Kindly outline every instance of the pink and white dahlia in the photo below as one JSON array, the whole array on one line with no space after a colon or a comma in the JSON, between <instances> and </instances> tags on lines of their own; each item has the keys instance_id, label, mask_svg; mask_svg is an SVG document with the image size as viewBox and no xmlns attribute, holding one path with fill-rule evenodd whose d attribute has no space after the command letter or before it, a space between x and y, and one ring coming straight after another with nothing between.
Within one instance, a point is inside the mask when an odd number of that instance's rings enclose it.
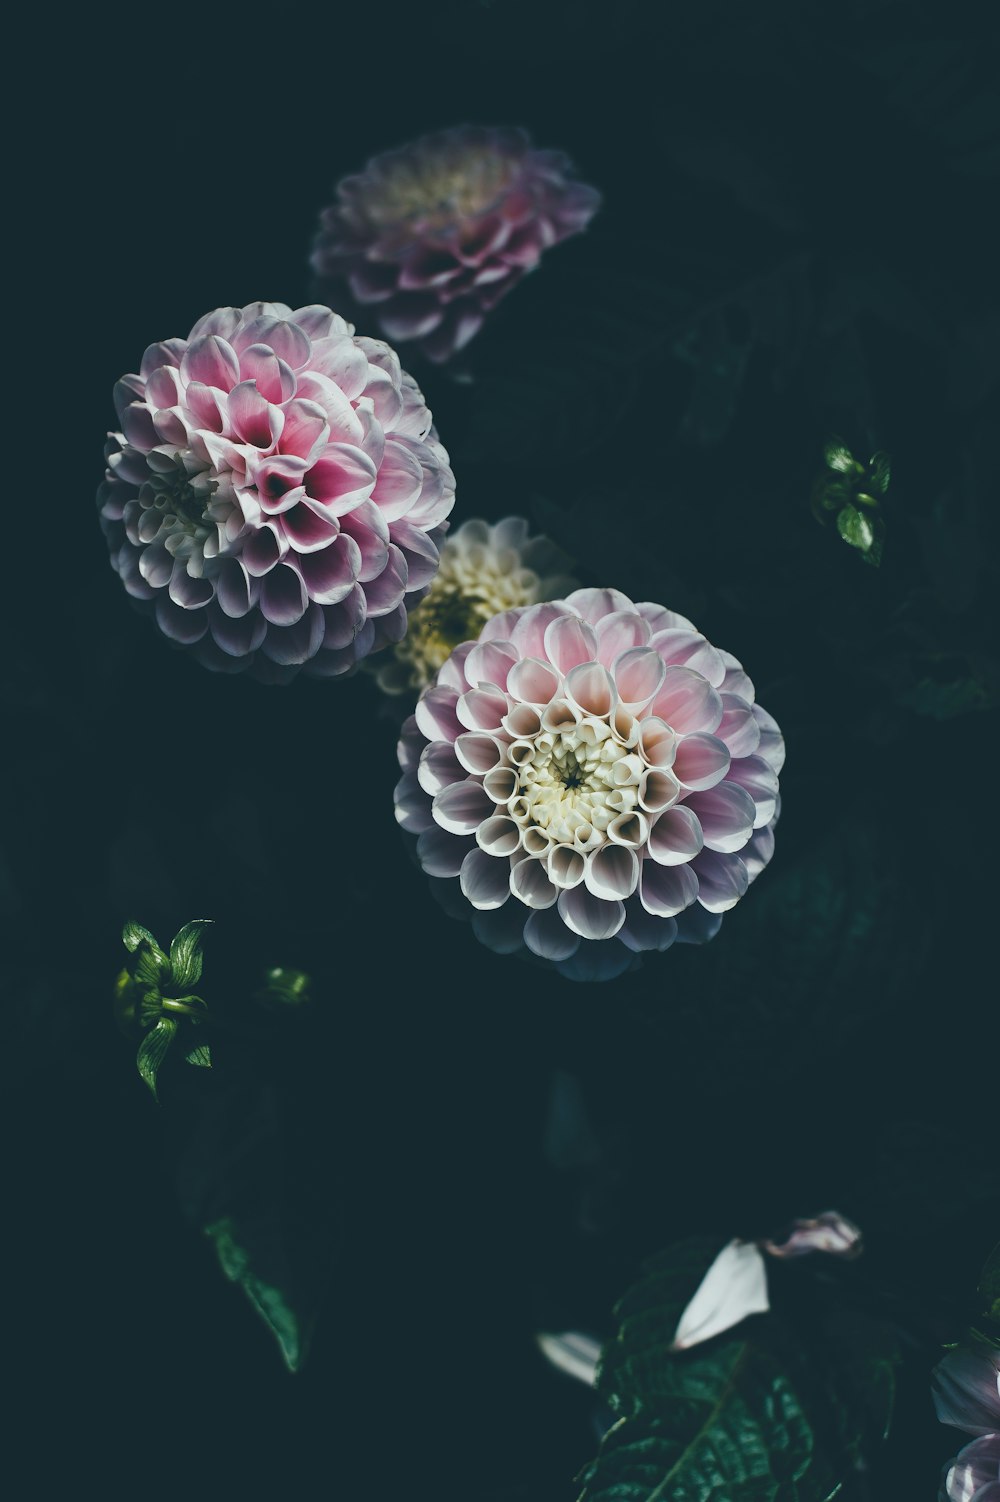
<instances>
[{"instance_id":1,"label":"pink and white dahlia","mask_svg":"<svg viewBox=\"0 0 1000 1502\"><path fill-rule=\"evenodd\" d=\"M578 585L568 574L570 559L547 537L529 534L527 521L520 517L508 517L492 525L478 518L469 519L445 537L437 573L418 606L410 612L406 637L370 663L379 684L387 694L413 693L426 687L456 647L478 635L485 622L501 611L561 596Z\"/></svg>"},{"instance_id":2,"label":"pink and white dahlia","mask_svg":"<svg viewBox=\"0 0 1000 1502\"><path fill-rule=\"evenodd\" d=\"M373 158L361 173L344 178L336 187L337 201L323 211L310 263L322 279L346 280L357 302L376 305L376 318L388 339L418 341L427 358L442 363L468 343L481 327L488 313L540 259L546 249L585 228L600 203L600 193L576 179L569 158L559 150L535 150L523 129L464 126L436 132Z\"/></svg>"},{"instance_id":3,"label":"pink and white dahlia","mask_svg":"<svg viewBox=\"0 0 1000 1502\"><path fill-rule=\"evenodd\" d=\"M454 477L419 388L384 342L354 335L353 327L326 307L260 302L241 308L221 308L198 320L188 336L150 345L137 373L123 376L113 392L122 431L108 435L108 469L97 499L114 566L130 595L152 608L162 631L174 641L191 647L207 666L282 681L302 670L324 676L344 673L377 647L404 635L407 612L435 576L442 528L454 502Z\"/></svg>"},{"instance_id":4,"label":"pink and white dahlia","mask_svg":"<svg viewBox=\"0 0 1000 1502\"><path fill-rule=\"evenodd\" d=\"M939 1502L1000 1502L1000 1433L992 1433L976 1440L964 1448L945 1469L939 1494Z\"/></svg>"},{"instance_id":5,"label":"pink and white dahlia","mask_svg":"<svg viewBox=\"0 0 1000 1502\"><path fill-rule=\"evenodd\" d=\"M754 686L735 658L711 645L687 619L654 603L635 604L616 589L580 589L561 600L502 612L451 654L403 727L398 752L403 775L396 789L397 819L417 837L417 855L426 874L457 882L482 940L504 953L524 947L573 978L620 973L639 952L666 949L678 938L699 942L710 937L772 856L784 743L774 719L754 703Z\"/></svg>"}]
</instances>

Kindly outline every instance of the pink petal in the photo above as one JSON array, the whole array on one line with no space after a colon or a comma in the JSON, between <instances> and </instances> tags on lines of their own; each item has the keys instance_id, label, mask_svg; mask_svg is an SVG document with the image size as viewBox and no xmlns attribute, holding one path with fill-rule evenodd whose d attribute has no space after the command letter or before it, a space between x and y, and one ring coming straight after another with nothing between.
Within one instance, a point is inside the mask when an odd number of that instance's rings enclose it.
<instances>
[{"instance_id":1,"label":"pink petal","mask_svg":"<svg viewBox=\"0 0 1000 1502\"><path fill-rule=\"evenodd\" d=\"M457 837L435 826L420 834L417 843L417 854L423 871L429 876L441 879L455 878L459 875L464 862L472 852L469 837Z\"/></svg>"},{"instance_id":2,"label":"pink petal","mask_svg":"<svg viewBox=\"0 0 1000 1502\"><path fill-rule=\"evenodd\" d=\"M733 758L745 757L757 751L760 739L760 727L752 707L734 694L722 693L723 716L715 730L716 736L726 744Z\"/></svg>"},{"instance_id":3,"label":"pink petal","mask_svg":"<svg viewBox=\"0 0 1000 1502\"><path fill-rule=\"evenodd\" d=\"M566 597L565 603L578 613L587 622L594 625L603 618L613 613L634 610L633 602L620 591L613 589L584 588L575 591Z\"/></svg>"},{"instance_id":4,"label":"pink petal","mask_svg":"<svg viewBox=\"0 0 1000 1502\"><path fill-rule=\"evenodd\" d=\"M425 689L415 707L416 722L423 735L430 740L443 740L453 743L464 728L456 713L458 694L450 688L435 686Z\"/></svg>"},{"instance_id":5,"label":"pink petal","mask_svg":"<svg viewBox=\"0 0 1000 1502\"><path fill-rule=\"evenodd\" d=\"M722 913L732 908L746 892L749 882L746 865L737 854L724 855L705 849L697 856L690 866L672 868L676 870L694 870L698 879L698 900L710 913Z\"/></svg>"},{"instance_id":6,"label":"pink petal","mask_svg":"<svg viewBox=\"0 0 1000 1502\"><path fill-rule=\"evenodd\" d=\"M712 732L718 725L723 713L722 701L718 693L699 672L687 667L668 666L663 682L650 707L650 713L662 719L679 734L687 734L696 731Z\"/></svg>"},{"instance_id":7,"label":"pink petal","mask_svg":"<svg viewBox=\"0 0 1000 1502\"><path fill-rule=\"evenodd\" d=\"M556 888L549 879L543 864L535 858L525 857L511 867L509 881L511 892L524 904L532 908L541 909L549 908L556 902L558 893Z\"/></svg>"},{"instance_id":8,"label":"pink petal","mask_svg":"<svg viewBox=\"0 0 1000 1502\"><path fill-rule=\"evenodd\" d=\"M640 876L639 893L641 904L647 913L660 917L674 917L692 903L698 895L699 881L690 864L664 866L653 860L647 859L642 862Z\"/></svg>"},{"instance_id":9,"label":"pink petal","mask_svg":"<svg viewBox=\"0 0 1000 1502\"><path fill-rule=\"evenodd\" d=\"M597 649L597 636L592 628L576 616L557 615L546 627L544 633L544 655L565 675L578 666L596 661ZM526 648L519 642L522 652Z\"/></svg>"},{"instance_id":10,"label":"pink petal","mask_svg":"<svg viewBox=\"0 0 1000 1502\"><path fill-rule=\"evenodd\" d=\"M778 794L778 778L768 763L760 754L734 760L729 771L728 780L745 789L756 804L755 828L759 828L769 823L775 817Z\"/></svg>"},{"instance_id":11,"label":"pink petal","mask_svg":"<svg viewBox=\"0 0 1000 1502\"><path fill-rule=\"evenodd\" d=\"M524 941L528 948L540 958L555 962L567 960L579 949L581 939L566 926L557 908L552 907L544 910L535 909L530 913L524 926Z\"/></svg>"},{"instance_id":12,"label":"pink petal","mask_svg":"<svg viewBox=\"0 0 1000 1502\"><path fill-rule=\"evenodd\" d=\"M681 629L666 629L653 634L650 643L668 664L688 667L699 672L717 689L721 686L725 677L725 667L719 653L701 634Z\"/></svg>"},{"instance_id":13,"label":"pink petal","mask_svg":"<svg viewBox=\"0 0 1000 1502\"><path fill-rule=\"evenodd\" d=\"M684 805L696 814L702 828L705 846L711 850L724 853L734 853L746 845L752 834L756 810L752 799L744 789L730 782L724 782L710 790L692 793Z\"/></svg>"},{"instance_id":14,"label":"pink petal","mask_svg":"<svg viewBox=\"0 0 1000 1502\"><path fill-rule=\"evenodd\" d=\"M704 839L698 816L685 804L678 804L662 813L652 825L647 847L649 854L656 863L666 866L680 865L688 862L703 849Z\"/></svg>"},{"instance_id":15,"label":"pink petal","mask_svg":"<svg viewBox=\"0 0 1000 1502\"><path fill-rule=\"evenodd\" d=\"M596 897L609 901L624 900L635 891L639 877L640 863L634 850L624 845L610 843L595 851L587 860L584 881L588 891Z\"/></svg>"},{"instance_id":16,"label":"pink petal","mask_svg":"<svg viewBox=\"0 0 1000 1502\"><path fill-rule=\"evenodd\" d=\"M647 622L633 610L615 612L600 619L596 627L598 644L597 660L611 670L617 657L630 649L644 646L648 643L651 633Z\"/></svg>"},{"instance_id":17,"label":"pink petal","mask_svg":"<svg viewBox=\"0 0 1000 1502\"><path fill-rule=\"evenodd\" d=\"M510 865L508 860L494 857L476 847L465 855L461 868L461 888L468 901L478 910L492 910L503 906L510 898Z\"/></svg>"},{"instance_id":18,"label":"pink petal","mask_svg":"<svg viewBox=\"0 0 1000 1502\"><path fill-rule=\"evenodd\" d=\"M225 339L214 333L209 333L193 340L184 354L180 364L181 375L185 383L197 382L230 393L240 378L239 362L236 352Z\"/></svg>"},{"instance_id":19,"label":"pink petal","mask_svg":"<svg viewBox=\"0 0 1000 1502\"><path fill-rule=\"evenodd\" d=\"M682 785L691 790L701 790L712 787L724 778L730 766L730 753L724 743L711 734L695 733L684 737L678 746L673 766L673 772Z\"/></svg>"},{"instance_id":20,"label":"pink petal","mask_svg":"<svg viewBox=\"0 0 1000 1502\"><path fill-rule=\"evenodd\" d=\"M283 564L277 564L262 580L260 590L260 609L266 620L277 626L289 626L300 620L306 610L308 599L304 583L295 570Z\"/></svg>"},{"instance_id":21,"label":"pink petal","mask_svg":"<svg viewBox=\"0 0 1000 1502\"><path fill-rule=\"evenodd\" d=\"M344 533L323 549L297 555L295 565L302 578L311 599L325 605L333 605L345 598L356 582L361 561L360 551L352 538Z\"/></svg>"},{"instance_id":22,"label":"pink petal","mask_svg":"<svg viewBox=\"0 0 1000 1502\"><path fill-rule=\"evenodd\" d=\"M625 921L625 908L621 901L606 901L594 895L582 884L570 889L563 889L558 896L558 910L565 924L582 938L594 941L609 939L619 932Z\"/></svg>"},{"instance_id":23,"label":"pink petal","mask_svg":"<svg viewBox=\"0 0 1000 1502\"><path fill-rule=\"evenodd\" d=\"M466 680L474 687L488 690L491 686L502 690L506 688L509 674L518 661L517 651L512 645L483 640L472 648L465 660L464 669Z\"/></svg>"},{"instance_id":24,"label":"pink petal","mask_svg":"<svg viewBox=\"0 0 1000 1502\"><path fill-rule=\"evenodd\" d=\"M666 669L660 655L649 647L639 646L625 651L613 661L612 671L620 702L624 707L638 714L658 693L665 677Z\"/></svg>"},{"instance_id":25,"label":"pink petal","mask_svg":"<svg viewBox=\"0 0 1000 1502\"><path fill-rule=\"evenodd\" d=\"M605 668L595 662L587 662L572 668L566 675L566 690L570 701L586 715L601 716L610 714L617 701L617 691L614 680Z\"/></svg>"},{"instance_id":26,"label":"pink petal","mask_svg":"<svg viewBox=\"0 0 1000 1502\"><path fill-rule=\"evenodd\" d=\"M423 745L417 766L417 777L422 787L432 798L452 783L467 781L467 772L459 761L452 743L445 741L432 741Z\"/></svg>"},{"instance_id":27,"label":"pink petal","mask_svg":"<svg viewBox=\"0 0 1000 1502\"><path fill-rule=\"evenodd\" d=\"M474 834L478 826L494 813L494 806L477 781L466 781L453 784L443 789L433 800L433 816L437 824L453 834Z\"/></svg>"}]
</instances>

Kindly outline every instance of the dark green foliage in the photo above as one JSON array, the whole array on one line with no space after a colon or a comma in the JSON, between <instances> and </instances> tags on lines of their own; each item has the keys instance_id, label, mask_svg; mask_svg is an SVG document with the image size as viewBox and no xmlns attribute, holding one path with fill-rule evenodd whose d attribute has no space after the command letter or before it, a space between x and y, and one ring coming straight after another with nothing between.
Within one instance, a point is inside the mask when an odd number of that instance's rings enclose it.
<instances>
[{"instance_id":1,"label":"dark green foliage","mask_svg":"<svg viewBox=\"0 0 1000 1502\"><path fill-rule=\"evenodd\" d=\"M603 1440L597 1459L583 1472L581 1502L829 1502L870 1446L886 1434L891 1414L898 1357L893 1333L848 1306L830 1310L822 1299L801 1309L793 1327L775 1313L753 1317L731 1331L684 1353L668 1350L678 1319L719 1246L702 1241L681 1244L644 1263L642 1278L616 1307L617 1333L602 1353L597 1386L618 1419ZM785 1269L770 1269L773 1282Z\"/></svg>"}]
</instances>

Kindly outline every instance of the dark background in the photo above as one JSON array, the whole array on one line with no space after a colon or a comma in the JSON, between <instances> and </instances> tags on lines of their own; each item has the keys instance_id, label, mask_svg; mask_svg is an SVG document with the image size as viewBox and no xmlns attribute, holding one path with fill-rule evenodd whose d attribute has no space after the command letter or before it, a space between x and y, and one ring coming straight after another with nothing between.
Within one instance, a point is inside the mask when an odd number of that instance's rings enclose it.
<instances>
[{"instance_id":1,"label":"dark background","mask_svg":"<svg viewBox=\"0 0 1000 1502\"><path fill-rule=\"evenodd\" d=\"M612 1329L610 1310L646 1254L690 1232L754 1235L834 1204L866 1229L865 1289L894 1312L909 1342L895 1432L857 1497L928 1498L958 1437L936 1425L926 1383L939 1343L961 1333L979 1267L1000 1232L995 1065L996 640L997 100L987 38L954 7L484 3L406 11L342 6L278 17L114 11L56 25L15 64L23 130L8 189L25 279L11 295L6 654L7 758L2 842L4 939L8 1359L30 1496L85 1482L111 1497L145 1492L566 1502L596 1445L588 1394L546 1367L531 1342L538 1329ZM312 300L305 256L332 183L379 149L463 120L524 124L539 145L564 147L605 200L588 233L550 253L462 358L468 382L402 354L420 379L459 480L455 516L526 514L578 558L580 577L678 608L744 662L789 742L776 858L709 950L672 951L607 986L579 986L485 951L436 905L392 820L395 727L371 681L299 682L284 690L207 674L133 613L108 564L93 505L114 382L145 349L221 303ZM165 1066L158 1111L110 1014L122 919L132 916L165 941L188 917L213 916L203 987L235 1025L216 1041L213 1074ZM245 1195L290 1252L304 1305L324 1301L308 1363L294 1378L195 1223L230 1194ZM860 455L892 454L885 559L875 570L810 516L809 493L834 432ZM314 1007L272 1033L247 999L265 963L299 964L314 976ZM586 1117L562 1117L562 1169L543 1152L555 1078L576 1080Z\"/></svg>"}]
</instances>

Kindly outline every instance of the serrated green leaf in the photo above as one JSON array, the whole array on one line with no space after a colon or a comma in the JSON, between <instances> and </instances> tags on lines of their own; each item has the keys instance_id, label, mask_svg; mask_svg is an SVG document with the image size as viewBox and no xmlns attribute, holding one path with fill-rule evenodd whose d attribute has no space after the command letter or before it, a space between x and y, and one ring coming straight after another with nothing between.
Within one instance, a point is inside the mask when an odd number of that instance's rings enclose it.
<instances>
[{"instance_id":1,"label":"serrated green leaf","mask_svg":"<svg viewBox=\"0 0 1000 1502\"><path fill-rule=\"evenodd\" d=\"M644 1264L641 1278L617 1305L618 1334L602 1350L596 1387L619 1419L603 1440L598 1457L581 1475L583 1502L830 1502L863 1452L865 1438L880 1436L887 1426L894 1386L893 1343L881 1326L852 1310L838 1313L831 1338L816 1321L805 1331L797 1319L794 1332L773 1314L749 1319L730 1333L683 1353L669 1350L676 1322L718 1249L718 1240L700 1239L675 1246Z\"/></svg>"},{"instance_id":2,"label":"serrated green leaf","mask_svg":"<svg viewBox=\"0 0 1000 1502\"><path fill-rule=\"evenodd\" d=\"M173 986L183 989L196 984L202 974L203 958L201 952L202 930L215 920L197 919L185 924L173 938L170 948L170 960Z\"/></svg>"},{"instance_id":3,"label":"serrated green leaf","mask_svg":"<svg viewBox=\"0 0 1000 1502\"><path fill-rule=\"evenodd\" d=\"M228 1278L239 1285L276 1338L288 1369L294 1373L299 1369L306 1356L312 1333L313 1321L303 1322L287 1294L263 1279L255 1272L249 1255L241 1244L238 1229L232 1219L228 1217L206 1226L206 1233L213 1241L223 1271Z\"/></svg>"},{"instance_id":4,"label":"serrated green leaf","mask_svg":"<svg viewBox=\"0 0 1000 1502\"><path fill-rule=\"evenodd\" d=\"M849 545L865 553L870 549L874 540L874 533L870 521L851 504L841 510L837 517L837 528L840 535Z\"/></svg>"},{"instance_id":5,"label":"serrated green leaf","mask_svg":"<svg viewBox=\"0 0 1000 1502\"><path fill-rule=\"evenodd\" d=\"M212 1068L210 1046L202 1044L190 1048L185 1055L186 1062L196 1067L207 1068Z\"/></svg>"},{"instance_id":6,"label":"serrated green leaf","mask_svg":"<svg viewBox=\"0 0 1000 1502\"><path fill-rule=\"evenodd\" d=\"M157 1076L164 1059L175 1036L178 1025L173 1018L161 1018L154 1028L142 1038L137 1053L137 1067L140 1074L152 1092L154 1099L158 1099L157 1090Z\"/></svg>"},{"instance_id":7,"label":"serrated green leaf","mask_svg":"<svg viewBox=\"0 0 1000 1502\"><path fill-rule=\"evenodd\" d=\"M122 933L122 939L125 946L130 953L134 953L142 943L146 943L155 951L160 952L158 944L151 932L133 920L128 920L124 925Z\"/></svg>"}]
</instances>

